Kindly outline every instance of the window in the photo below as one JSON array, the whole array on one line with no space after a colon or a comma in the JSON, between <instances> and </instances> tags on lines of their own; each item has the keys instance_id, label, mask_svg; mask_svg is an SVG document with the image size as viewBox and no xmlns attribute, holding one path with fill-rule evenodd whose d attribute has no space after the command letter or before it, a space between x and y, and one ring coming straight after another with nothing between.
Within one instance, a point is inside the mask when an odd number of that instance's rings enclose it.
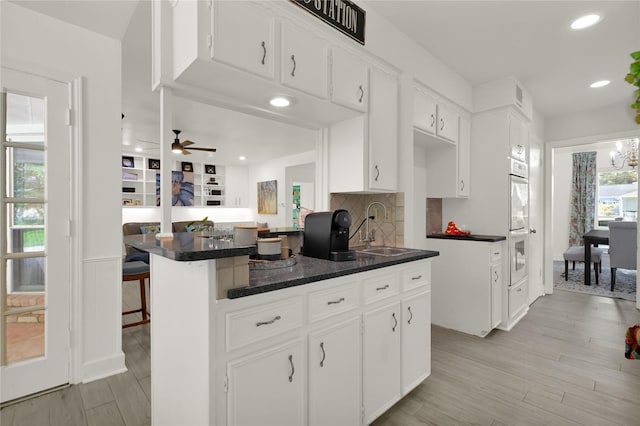
<instances>
[{"instance_id":1,"label":"window","mask_svg":"<svg viewBox=\"0 0 640 426\"><path fill-rule=\"evenodd\" d=\"M606 226L608 222L617 217L622 217L626 219L636 219L637 215L637 199L638 195L637 170L603 170L598 172L598 193L597 214L598 226Z\"/></svg>"}]
</instances>

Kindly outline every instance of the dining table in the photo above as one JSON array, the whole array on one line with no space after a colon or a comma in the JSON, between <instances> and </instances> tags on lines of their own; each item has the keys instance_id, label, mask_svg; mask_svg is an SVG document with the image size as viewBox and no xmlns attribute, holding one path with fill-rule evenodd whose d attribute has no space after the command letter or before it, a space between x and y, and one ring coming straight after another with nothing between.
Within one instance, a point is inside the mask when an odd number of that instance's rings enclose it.
<instances>
[{"instance_id":1,"label":"dining table","mask_svg":"<svg viewBox=\"0 0 640 426\"><path fill-rule=\"evenodd\" d=\"M583 234L585 254L584 255L585 264L584 285L591 285L591 247L592 245L597 247L600 244L609 245L609 229L593 229Z\"/></svg>"}]
</instances>

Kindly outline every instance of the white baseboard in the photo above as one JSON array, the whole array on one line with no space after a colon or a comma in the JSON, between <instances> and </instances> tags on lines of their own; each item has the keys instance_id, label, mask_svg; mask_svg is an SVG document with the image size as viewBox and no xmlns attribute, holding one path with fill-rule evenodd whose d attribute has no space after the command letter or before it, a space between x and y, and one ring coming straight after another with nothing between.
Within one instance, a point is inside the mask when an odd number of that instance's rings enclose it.
<instances>
[{"instance_id":1,"label":"white baseboard","mask_svg":"<svg viewBox=\"0 0 640 426\"><path fill-rule=\"evenodd\" d=\"M101 379L128 371L125 365L125 356L123 352L118 353L110 357L97 360L87 363L83 365L83 372L81 380L82 383L86 383Z\"/></svg>"}]
</instances>

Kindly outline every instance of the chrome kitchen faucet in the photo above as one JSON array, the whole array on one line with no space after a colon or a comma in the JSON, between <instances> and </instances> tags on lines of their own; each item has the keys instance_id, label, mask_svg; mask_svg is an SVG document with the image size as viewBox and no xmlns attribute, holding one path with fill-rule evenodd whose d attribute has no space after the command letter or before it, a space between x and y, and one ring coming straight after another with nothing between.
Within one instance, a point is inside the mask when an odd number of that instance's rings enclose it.
<instances>
[{"instance_id":1,"label":"chrome kitchen faucet","mask_svg":"<svg viewBox=\"0 0 640 426\"><path fill-rule=\"evenodd\" d=\"M365 215L366 227L365 238L360 241L365 243L365 248L369 248L371 242L375 241L375 230L370 231L369 226L369 220L371 217L369 213L370 208L374 205L379 205L383 207L384 213L384 219L387 220L387 210L385 205L381 202L377 201L372 201L367 207L365 211Z\"/></svg>"}]
</instances>

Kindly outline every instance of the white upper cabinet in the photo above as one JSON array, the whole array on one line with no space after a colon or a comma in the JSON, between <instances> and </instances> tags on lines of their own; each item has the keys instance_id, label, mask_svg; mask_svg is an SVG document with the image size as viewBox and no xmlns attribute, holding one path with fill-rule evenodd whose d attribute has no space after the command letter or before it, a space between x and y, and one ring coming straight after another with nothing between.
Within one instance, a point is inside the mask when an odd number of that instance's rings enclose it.
<instances>
[{"instance_id":1,"label":"white upper cabinet","mask_svg":"<svg viewBox=\"0 0 640 426\"><path fill-rule=\"evenodd\" d=\"M211 45L211 57L217 60L261 76L273 79L275 75L274 66L275 51L274 34L275 20L265 10L261 10L243 2L217 1L213 3L212 21L213 37Z\"/></svg>"},{"instance_id":2,"label":"white upper cabinet","mask_svg":"<svg viewBox=\"0 0 640 426\"><path fill-rule=\"evenodd\" d=\"M524 121L516 117L515 114L509 114L509 155L513 158L525 162L527 162L528 155L527 155L529 144L529 136L528 127L524 122Z\"/></svg>"},{"instance_id":3,"label":"white upper cabinet","mask_svg":"<svg viewBox=\"0 0 640 426\"><path fill-rule=\"evenodd\" d=\"M446 106L443 102L438 101L432 96L417 87L414 91L414 127L429 134L435 135L454 143L457 143L459 135L458 122L458 114L454 111Z\"/></svg>"},{"instance_id":4,"label":"white upper cabinet","mask_svg":"<svg viewBox=\"0 0 640 426\"><path fill-rule=\"evenodd\" d=\"M398 171L397 161L398 149L397 141L398 137L397 119L398 109L398 84L395 78L383 72L373 69L370 74L372 89L370 96L369 127L369 187L373 189L393 191L397 189Z\"/></svg>"},{"instance_id":5,"label":"white upper cabinet","mask_svg":"<svg viewBox=\"0 0 640 426\"><path fill-rule=\"evenodd\" d=\"M327 98L328 88L328 45L324 40L314 36L310 33L287 23L282 23L281 82L286 86L300 90L323 99Z\"/></svg>"},{"instance_id":6,"label":"white upper cabinet","mask_svg":"<svg viewBox=\"0 0 640 426\"><path fill-rule=\"evenodd\" d=\"M437 105L435 99L417 90L414 93L414 127L431 134L436 134L437 122Z\"/></svg>"},{"instance_id":7,"label":"white upper cabinet","mask_svg":"<svg viewBox=\"0 0 640 426\"><path fill-rule=\"evenodd\" d=\"M397 190L398 174L397 153L398 147L398 83L396 77L381 70L371 68L370 76L369 113L352 119L337 123L329 128L329 192L391 192Z\"/></svg>"},{"instance_id":8,"label":"white upper cabinet","mask_svg":"<svg viewBox=\"0 0 640 426\"><path fill-rule=\"evenodd\" d=\"M470 172L471 162L470 158L471 140L471 124L469 119L461 116L459 120L459 139L457 149L458 147L458 161L457 176L458 180L457 189L457 197L469 197L470 193Z\"/></svg>"},{"instance_id":9,"label":"white upper cabinet","mask_svg":"<svg viewBox=\"0 0 640 426\"><path fill-rule=\"evenodd\" d=\"M436 134L443 138L454 142L458 141L459 130L458 125L459 125L458 120L459 116L453 111L441 104L438 104L437 109L437 114L438 118L437 125Z\"/></svg>"},{"instance_id":10,"label":"white upper cabinet","mask_svg":"<svg viewBox=\"0 0 640 426\"><path fill-rule=\"evenodd\" d=\"M368 66L356 56L348 53L342 49L335 47L332 50L332 84L331 97L332 101L341 105L363 112L368 110L369 83Z\"/></svg>"}]
</instances>

